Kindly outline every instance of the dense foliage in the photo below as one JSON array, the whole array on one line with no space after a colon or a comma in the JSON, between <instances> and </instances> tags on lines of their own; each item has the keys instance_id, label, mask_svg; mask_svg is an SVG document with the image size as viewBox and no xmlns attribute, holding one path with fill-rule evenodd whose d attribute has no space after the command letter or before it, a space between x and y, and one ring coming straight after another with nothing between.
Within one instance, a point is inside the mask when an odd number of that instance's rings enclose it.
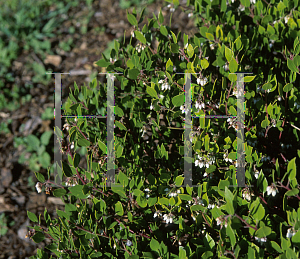
<instances>
[{"instance_id":1,"label":"dense foliage","mask_svg":"<svg viewBox=\"0 0 300 259\"><path fill-rule=\"evenodd\" d=\"M143 14L128 13L128 21L135 27L130 44L116 41L109 57L104 56L96 63L108 72L119 72L113 76L115 84L115 96L124 96L115 99L115 139L116 179L123 187L105 187L106 177L106 119L92 118L68 118L63 131L55 130L57 136L64 139L61 150L68 155L68 161L63 162L62 171L67 180L60 185L36 172L39 182L36 187L39 192L44 189L65 201L65 211L57 210L57 219L51 219L46 209L44 215L45 225L34 214L27 212L32 222L39 222L28 235L38 243L46 237L53 241L46 248L60 258L275 258L299 258L300 238L299 178L296 173L300 165L299 130L300 94L299 90L300 12L298 1L233 1L227 4L225 0L201 1L187 1L187 7L194 10L191 16L195 18L200 31L190 38L182 32L172 31L166 24L162 13L149 19L142 28ZM245 77L245 168L246 188L230 187L236 183L236 121L232 119L193 118L194 129L191 136L194 157L193 166L193 184L199 187L180 187L184 181L183 144L185 101L184 89L185 77L175 72L192 73L192 116L211 115L236 115L236 77L233 73L242 71L254 73ZM71 116L96 115L105 115L107 83L98 86L95 78L88 86L76 87L63 107L64 113ZM86 168L79 166L80 158L79 152L82 148L87 150L88 160ZM172 12L179 6L178 1L168 1ZM46 251L38 250L36 258L48 258ZM145 139L148 128L152 133Z\"/></svg>"}]
</instances>

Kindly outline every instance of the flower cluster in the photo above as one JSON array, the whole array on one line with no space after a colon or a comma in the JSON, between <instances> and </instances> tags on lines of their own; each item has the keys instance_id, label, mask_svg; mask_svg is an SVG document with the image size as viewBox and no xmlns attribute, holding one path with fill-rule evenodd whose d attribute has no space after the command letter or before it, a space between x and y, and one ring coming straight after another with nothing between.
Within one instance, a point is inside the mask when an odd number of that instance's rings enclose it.
<instances>
[{"instance_id":1,"label":"flower cluster","mask_svg":"<svg viewBox=\"0 0 300 259\"><path fill-rule=\"evenodd\" d=\"M147 198L149 198L150 197L149 192L150 192L149 188L147 188L143 191L147 192L146 197Z\"/></svg>"},{"instance_id":2,"label":"flower cluster","mask_svg":"<svg viewBox=\"0 0 300 259\"><path fill-rule=\"evenodd\" d=\"M201 168L205 167L207 168L215 162L215 158L211 156L207 155L207 157L200 157L198 154L198 158L195 162L195 166L199 166Z\"/></svg>"},{"instance_id":3,"label":"flower cluster","mask_svg":"<svg viewBox=\"0 0 300 259\"><path fill-rule=\"evenodd\" d=\"M235 128L236 131L238 128L236 118L232 117L233 118L228 118L227 121L229 125L229 129L231 127Z\"/></svg>"},{"instance_id":4,"label":"flower cluster","mask_svg":"<svg viewBox=\"0 0 300 259\"><path fill-rule=\"evenodd\" d=\"M274 183L271 184L271 185L267 187L267 195L272 195L273 197L277 195L275 194L279 191L278 190Z\"/></svg>"},{"instance_id":5,"label":"flower cluster","mask_svg":"<svg viewBox=\"0 0 300 259\"><path fill-rule=\"evenodd\" d=\"M78 185L77 179L73 177L69 177L71 178L67 178L66 185L67 186L73 187L74 186Z\"/></svg>"},{"instance_id":6,"label":"flower cluster","mask_svg":"<svg viewBox=\"0 0 300 259\"><path fill-rule=\"evenodd\" d=\"M195 105L196 109L204 109L205 107L205 106L204 102L198 101L196 101Z\"/></svg>"},{"instance_id":7,"label":"flower cluster","mask_svg":"<svg viewBox=\"0 0 300 259\"><path fill-rule=\"evenodd\" d=\"M251 196L255 196L254 195L250 190L249 188L245 188L244 190L243 188L242 194L243 198L250 202L251 200Z\"/></svg>"},{"instance_id":8,"label":"flower cluster","mask_svg":"<svg viewBox=\"0 0 300 259\"><path fill-rule=\"evenodd\" d=\"M198 77L197 79L197 83L198 85L201 84L199 85L204 86L207 82L207 78L202 77Z\"/></svg>"},{"instance_id":9,"label":"flower cluster","mask_svg":"<svg viewBox=\"0 0 300 259\"><path fill-rule=\"evenodd\" d=\"M38 193L41 193L42 192L42 188L43 184L39 182L37 182L35 186L36 189Z\"/></svg>"},{"instance_id":10,"label":"flower cluster","mask_svg":"<svg viewBox=\"0 0 300 259\"><path fill-rule=\"evenodd\" d=\"M170 12L174 12L175 10L175 9L172 4L170 4L167 6L170 10Z\"/></svg>"},{"instance_id":11,"label":"flower cluster","mask_svg":"<svg viewBox=\"0 0 300 259\"><path fill-rule=\"evenodd\" d=\"M289 238L290 238L296 234L296 232L294 228L292 227L293 228L289 228L287 231L286 237Z\"/></svg>"},{"instance_id":12,"label":"flower cluster","mask_svg":"<svg viewBox=\"0 0 300 259\"><path fill-rule=\"evenodd\" d=\"M145 46L143 44L139 43L138 43L136 47L136 49L138 52L139 53L145 49Z\"/></svg>"},{"instance_id":13,"label":"flower cluster","mask_svg":"<svg viewBox=\"0 0 300 259\"><path fill-rule=\"evenodd\" d=\"M163 81L165 80L161 80L157 83L162 84L161 88L162 86L162 91L167 90L167 89L170 90L170 85L166 82Z\"/></svg>"},{"instance_id":14,"label":"flower cluster","mask_svg":"<svg viewBox=\"0 0 300 259\"><path fill-rule=\"evenodd\" d=\"M255 241L256 240L261 243L261 244L266 242L267 240L267 238L265 237L261 238L255 237Z\"/></svg>"},{"instance_id":15,"label":"flower cluster","mask_svg":"<svg viewBox=\"0 0 300 259\"><path fill-rule=\"evenodd\" d=\"M178 189L177 192L173 192L169 193L169 197L175 197L179 194L180 194L181 191Z\"/></svg>"},{"instance_id":16,"label":"flower cluster","mask_svg":"<svg viewBox=\"0 0 300 259\"><path fill-rule=\"evenodd\" d=\"M228 223L227 222L227 218L223 216L218 217L216 218L217 224L218 225L225 226L226 229Z\"/></svg>"},{"instance_id":17,"label":"flower cluster","mask_svg":"<svg viewBox=\"0 0 300 259\"><path fill-rule=\"evenodd\" d=\"M173 218L171 214L165 214L164 213L163 218L166 222L166 224L171 223L173 222Z\"/></svg>"},{"instance_id":18,"label":"flower cluster","mask_svg":"<svg viewBox=\"0 0 300 259\"><path fill-rule=\"evenodd\" d=\"M228 162L228 161L232 163L234 161L228 157L228 150L227 152L223 154L223 157L226 162Z\"/></svg>"}]
</instances>

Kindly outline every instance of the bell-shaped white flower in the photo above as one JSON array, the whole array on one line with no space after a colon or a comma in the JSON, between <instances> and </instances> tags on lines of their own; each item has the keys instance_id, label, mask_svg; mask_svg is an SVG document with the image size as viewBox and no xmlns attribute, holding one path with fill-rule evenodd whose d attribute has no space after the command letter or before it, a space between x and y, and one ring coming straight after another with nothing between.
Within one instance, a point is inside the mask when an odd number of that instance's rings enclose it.
<instances>
[{"instance_id":1,"label":"bell-shaped white flower","mask_svg":"<svg viewBox=\"0 0 300 259\"><path fill-rule=\"evenodd\" d=\"M42 192L42 188L43 184L39 182L37 182L37 184L35 186L38 193L41 193Z\"/></svg>"},{"instance_id":2,"label":"bell-shaped white flower","mask_svg":"<svg viewBox=\"0 0 300 259\"><path fill-rule=\"evenodd\" d=\"M294 228L289 228L287 231L286 237L289 238L290 238L296 234L296 230L295 232Z\"/></svg>"},{"instance_id":3,"label":"bell-shaped white flower","mask_svg":"<svg viewBox=\"0 0 300 259\"><path fill-rule=\"evenodd\" d=\"M272 195L273 197L277 195L276 194L278 191L275 185L274 184L273 182L270 187L269 185L267 188L267 195Z\"/></svg>"}]
</instances>

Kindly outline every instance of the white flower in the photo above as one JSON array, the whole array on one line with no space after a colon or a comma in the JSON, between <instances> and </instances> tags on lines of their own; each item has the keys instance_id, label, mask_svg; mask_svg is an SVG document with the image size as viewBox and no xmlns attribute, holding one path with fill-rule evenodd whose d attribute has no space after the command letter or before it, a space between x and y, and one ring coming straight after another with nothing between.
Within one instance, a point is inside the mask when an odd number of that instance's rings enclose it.
<instances>
[{"instance_id":1,"label":"white flower","mask_svg":"<svg viewBox=\"0 0 300 259\"><path fill-rule=\"evenodd\" d=\"M269 185L267 188L267 195L271 195L272 193L272 196L275 196L278 191L275 185L272 183L270 187Z\"/></svg>"},{"instance_id":2,"label":"white flower","mask_svg":"<svg viewBox=\"0 0 300 259\"><path fill-rule=\"evenodd\" d=\"M256 170L254 175L257 180L258 178L260 173L258 173L260 172Z\"/></svg>"},{"instance_id":3,"label":"white flower","mask_svg":"<svg viewBox=\"0 0 300 259\"><path fill-rule=\"evenodd\" d=\"M154 108L151 102L150 109L151 110Z\"/></svg>"},{"instance_id":4,"label":"white flower","mask_svg":"<svg viewBox=\"0 0 300 259\"><path fill-rule=\"evenodd\" d=\"M181 109L183 114L185 112L185 108L183 104L181 107L180 105L180 111Z\"/></svg>"},{"instance_id":5,"label":"white flower","mask_svg":"<svg viewBox=\"0 0 300 259\"><path fill-rule=\"evenodd\" d=\"M196 160L195 162L195 166L198 166L199 164L199 160Z\"/></svg>"},{"instance_id":6,"label":"white flower","mask_svg":"<svg viewBox=\"0 0 300 259\"><path fill-rule=\"evenodd\" d=\"M187 44L184 46L185 50L188 46L188 43L185 43Z\"/></svg>"},{"instance_id":7,"label":"white flower","mask_svg":"<svg viewBox=\"0 0 300 259\"><path fill-rule=\"evenodd\" d=\"M170 12L174 12L175 10L175 8L170 8Z\"/></svg>"},{"instance_id":8,"label":"white flower","mask_svg":"<svg viewBox=\"0 0 300 259\"><path fill-rule=\"evenodd\" d=\"M127 246L131 246L132 244L133 243L129 240L127 240L126 244Z\"/></svg>"},{"instance_id":9,"label":"white flower","mask_svg":"<svg viewBox=\"0 0 300 259\"><path fill-rule=\"evenodd\" d=\"M159 95L159 98L162 99L164 98L164 95Z\"/></svg>"},{"instance_id":10,"label":"white flower","mask_svg":"<svg viewBox=\"0 0 300 259\"><path fill-rule=\"evenodd\" d=\"M70 147L72 149L74 149L74 143L73 141Z\"/></svg>"},{"instance_id":11,"label":"white flower","mask_svg":"<svg viewBox=\"0 0 300 259\"><path fill-rule=\"evenodd\" d=\"M166 222L168 225L168 223L172 223L173 221L172 217L170 215L164 214L163 218Z\"/></svg>"},{"instance_id":12,"label":"white flower","mask_svg":"<svg viewBox=\"0 0 300 259\"><path fill-rule=\"evenodd\" d=\"M217 217L219 218L216 218L217 224L218 225L220 225L222 222L221 217Z\"/></svg>"},{"instance_id":13,"label":"white flower","mask_svg":"<svg viewBox=\"0 0 300 259\"><path fill-rule=\"evenodd\" d=\"M131 31L131 35L134 39L134 36L135 38L134 31Z\"/></svg>"},{"instance_id":14,"label":"white flower","mask_svg":"<svg viewBox=\"0 0 300 259\"><path fill-rule=\"evenodd\" d=\"M216 206L214 204L208 204L208 209L212 209Z\"/></svg>"},{"instance_id":15,"label":"white flower","mask_svg":"<svg viewBox=\"0 0 300 259\"><path fill-rule=\"evenodd\" d=\"M229 67L227 63L224 65L223 66L224 70L227 71L229 70Z\"/></svg>"},{"instance_id":16,"label":"white flower","mask_svg":"<svg viewBox=\"0 0 300 259\"><path fill-rule=\"evenodd\" d=\"M166 6L169 8L171 8L171 4L170 4Z\"/></svg>"},{"instance_id":17,"label":"white flower","mask_svg":"<svg viewBox=\"0 0 300 259\"><path fill-rule=\"evenodd\" d=\"M192 17L193 15L193 13L189 13L188 16L188 17Z\"/></svg>"},{"instance_id":18,"label":"white flower","mask_svg":"<svg viewBox=\"0 0 300 259\"><path fill-rule=\"evenodd\" d=\"M286 24L288 23L289 19L289 17L287 15L284 19Z\"/></svg>"},{"instance_id":19,"label":"white flower","mask_svg":"<svg viewBox=\"0 0 300 259\"><path fill-rule=\"evenodd\" d=\"M181 193L180 189L178 189L177 192L178 194Z\"/></svg>"},{"instance_id":20,"label":"white flower","mask_svg":"<svg viewBox=\"0 0 300 259\"><path fill-rule=\"evenodd\" d=\"M201 84L199 85L204 86L207 82L207 78L197 78L197 84Z\"/></svg>"},{"instance_id":21,"label":"white flower","mask_svg":"<svg viewBox=\"0 0 300 259\"><path fill-rule=\"evenodd\" d=\"M147 192L150 192L149 188L147 188L143 191Z\"/></svg>"},{"instance_id":22,"label":"white flower","mask_svg":"<svg viewBox=\"0 0 300 259\"><path fill-rule=\"evenodd\" d=\"M296 234L296 230L295 232L294 228L289 228L287 231L286 237L289 238L290 238Z\"/></svg>"},{"instance_id":23,"label":"white flower","mask_svg":"<svg viewBox=\"0 0 300 259\"><path fill-rule=\"evenodd\" d=\"M214 48L213 44L210 44L210 45L211 50L215 49Z\"/></svg>"},{"instance_id":24,"label":"white flower","mask_svg":"<svg viewBox=\"0 0 300 259\"><path fill-rule=\"evenodd\" d=\"M205 172L203 175L203 177L207 177L208 174Z\"/></svg>"},{"instance_id":25,"label":"white flower","mask_svg":"<svg viewBox=\"0 0 300 259\"><path fill-rule=\"evenodd\" d=\"M265 237L261 238L255 237L256 240L258 240L258 242L263 243L267 241L267 238Z\"/></svg>"},{"instance_id":26,"label":"white flower","mask_svg":"<svg viewBox=\"0 0 300 259\"><path fill-rule=\"evenodd\" d=\"M277 101L279 101L283 100L282 99L279 95L277 99L279 100Z\"/></svg>"},{"instance_id":27,"label":"white flower","mask_svg":"<svg viewBox=\"0 0 300 259\"><path fill-rule=\"evenodd\" d=\"M164 83L164 80L160 79L162 80L158 80L160 81L157 83L162 84Z\"/></svg>"},{"instance_id":28,"label":"white flower","mask_svg":"<svg viewBox=\"0 0 300 259\"><path fill-rule=\"evenodd\" d=\"M174 65L173 70L175 73L176 71L176 67Z\"/></svg>"},{"instance_id":29,"label":"white flower","mask_svg":"<svg viewBox=\"0 0 300 259\"><path fill-rule=\"evenodd\" d=\"M74 121L77 122L77 117L75 117Z\"/></svg>"},{"instance_id":30,"label":"white flower","mask_svg":"<svg viewBox=\"0 0 300 259\"><path fill-rule=\"evenodd\" d=\"M256 2L256 0L250 0L250 3L255 4Z\"/></svg>"},{"instance_id":31,"label":"white flower","mask_svg":"<svg viewBox=\"0 0 300 259\"><path fill-rule=\"evenodd\" d=\"M39 182L37 182L37 185L36 183L35 187L38 193L41 193L42 192L42 188L43 184Z\"/></svg>"}]
</instances>

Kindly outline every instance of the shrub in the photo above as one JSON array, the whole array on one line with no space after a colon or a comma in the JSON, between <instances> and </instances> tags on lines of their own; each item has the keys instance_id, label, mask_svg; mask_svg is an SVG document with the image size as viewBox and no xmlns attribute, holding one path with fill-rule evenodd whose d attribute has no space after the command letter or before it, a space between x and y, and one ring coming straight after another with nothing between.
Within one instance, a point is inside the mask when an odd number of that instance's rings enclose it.
<instances>
[{"instance_id":1,"label":"shrub","mask_svg":"<svg viewBox=\"0 0 300 259\"><path fill-rule=\"evenodd\" d=\"M298 1L233 1L227 4L225 0L202 1L187 1L187 6L194 7L193 16L197 18L198 33L190 38L180 32L175 34L169 27L164 25L164 18L161 12L142 26L143 11L139 17L134 10L127 18L135 28L129 45L116 41L109 57L104 56L96 63L110 72L119 72L123 74L115 74L115 97L125 92L127 96L115 99L115 142L116 170L115 181L124 187L106 187L106 126L104 120L93 118L68 118L64 132L55 131L60 138L66 136L62 149L68 156L68 163L63 162L62 170L67 180L60 185L44 178L40 173L36 173L39 182L36 187L39 192L45 187L46 192L62 198L65 203L65 211L57 210L58 218L51 218L46 209L44 215L46 226L33 214L28 212L29 219L39 223L28 235L37 243L47 237L53 242L45 248L60 258L274 258L299 258L300 231L299 186L296 172L299 167L299 123L299 71L300 58L299 29L300 25ZM248 71L254 73L245 77L245 178L248 188L232 187L236 182L236 158L237 146L235 120L193 118L192 147L194 152L193 167L193 182L197 187L180 187L184 181L183 142L184 116L184 91L185 79L174 71L192 73L192 115L236 115L236 75L230 73ZM66 115L105 115L107 84L101 84L98 91L95 78L88 86L76 87L63 107ZM79 166L80 157L76 151L85 146L88 154L87 169ZM48 258L47 252L38 250L36 258ZM148 141L144 140L147 128L152 130ZM173 9L178 7L178 1L168 1ZM159 43L156 49L153 43L156 39Z\"/></svg>"}]
</instances>

